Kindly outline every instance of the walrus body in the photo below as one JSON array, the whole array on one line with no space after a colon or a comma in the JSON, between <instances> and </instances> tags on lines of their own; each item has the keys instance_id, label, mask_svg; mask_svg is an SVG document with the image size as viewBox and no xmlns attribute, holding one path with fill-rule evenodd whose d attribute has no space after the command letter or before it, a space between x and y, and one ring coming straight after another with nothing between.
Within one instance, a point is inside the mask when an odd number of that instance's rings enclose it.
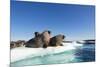
<instances>
[{"instance_id":1,"label":"walrus body","mask_svg":"<svg viewBox=\"0 0 100 67\"><path fill-rule=\"evenodd\" d=\"M41 39L41 34L37 32L35 32L35 37L31 39L27 42L25 47L38 48L43 46L42 37Z\"/></svg>"},{"instance_id":2,"label":"walrus body","mask_svg":"<svg viewBox=\"0 0 100 67\"><path fill-rule=\"evenodd\" d=\"M25 42L24 40L17 40L19 41L14 42L16 41L12 41L11 40L10 45L11 50L13 48L20 47L24 46Z\"/></svg>"},{"instance_id":3,"label":"walrus body","mask_svg":"<svg viewBox=\"0 0 100 67\"><path fill-rule=\"evenodd\" d=\"M58 35L57 35L51 38L50 41L49 46L63 46L62 43L62 42L65 37L66 36L60 34Z\"/></svg>"},{"instance_id":4,"label":"walrus body","mask_svg":"<svg viewBox=\"0 0 100 67\"><path fill-rule=\"evenodd\" d=\"M47 47L49 44L51 36L51 32L49 31L44 31L42 34L42 40L44 44L43 43L43 48L47 48Z\"/></svg>"}]
</instances>

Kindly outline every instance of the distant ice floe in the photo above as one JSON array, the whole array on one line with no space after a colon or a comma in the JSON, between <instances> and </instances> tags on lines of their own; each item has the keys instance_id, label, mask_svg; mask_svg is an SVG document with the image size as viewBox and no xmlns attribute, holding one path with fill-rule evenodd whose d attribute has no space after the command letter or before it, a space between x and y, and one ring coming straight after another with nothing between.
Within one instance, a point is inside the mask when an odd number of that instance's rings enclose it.
<instances>
[{"instance_id":1,"label":"distant ice floe","mask_svg":"<svg viewBox=\"0 0 100 67\"><path fill-rule=\"evenodd\" d=\"M74 41L71 43L75 46L83 46L83 44L80 44L75 41Z\"/></svg>"},{"instance_id":2,"label":"distant ice floe","mask_svg":"<svg viewBox=\"0 0 100 67\"><path fill-rule=\"evenodd\" d=\"M64 46L69 46L67 45L75 47L79 46L83 46L83 44L80 44L75 41L71 42L73 43L63 43Z\"/></svg>"}]
</instances>

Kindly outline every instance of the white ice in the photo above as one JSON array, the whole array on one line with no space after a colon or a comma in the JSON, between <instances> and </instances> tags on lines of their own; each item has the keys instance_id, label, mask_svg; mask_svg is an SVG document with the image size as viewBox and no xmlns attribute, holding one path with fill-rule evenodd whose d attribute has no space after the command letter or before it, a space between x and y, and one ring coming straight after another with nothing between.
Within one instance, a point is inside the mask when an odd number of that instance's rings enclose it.
<instances>
[{"instance_id":1,"label":"white ice","mask_svg":"<svg viewBox=\"0 0 100 67\"><path fill-rule=\"evenodd\" d=\"M51 54L59 53L62 52L74 49L76 49L75 46L76 44L77 46L76 42L73 46L73 43L63 43L64 46L54 47L47 47L46 49L42 48L31 48L23 47L15 48L11 50L11 62L14 62L19 60L24 59L31 56L33 57L46 55Z\"/></svg>"}]
</instances>

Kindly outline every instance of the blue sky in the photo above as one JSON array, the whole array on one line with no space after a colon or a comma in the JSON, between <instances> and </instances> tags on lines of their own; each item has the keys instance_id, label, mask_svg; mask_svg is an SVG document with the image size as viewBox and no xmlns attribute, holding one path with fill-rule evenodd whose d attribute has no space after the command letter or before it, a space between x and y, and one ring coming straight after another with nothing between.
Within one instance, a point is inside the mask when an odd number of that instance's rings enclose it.
<instances>
[{"instance_id":1,"label":"blue sky","mask_svg":"<svg viewBox=\"0 0 100 67\"><path fill-rule=\"evenodd\" d=\"M37 31L41 32L46 29L51 30L52 34L52 36L59 34L64 34L66 36L66 40L76 40L91 39L95 39L95 6L85 5L63 4L48 3L34 2L28 2L16 1L12 1L11 4L11 40L27 40L33 37L34 37L34 32Z\"/></svg>"}]
</instances>

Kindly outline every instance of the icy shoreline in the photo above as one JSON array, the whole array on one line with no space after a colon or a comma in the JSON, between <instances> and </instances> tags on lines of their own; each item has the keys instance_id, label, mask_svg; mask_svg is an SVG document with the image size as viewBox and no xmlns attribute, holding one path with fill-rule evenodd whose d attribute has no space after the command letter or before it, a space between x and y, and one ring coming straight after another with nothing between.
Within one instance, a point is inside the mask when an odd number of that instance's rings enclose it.
<instances>
[{"instance_id":1,"label":"icy shoreline","mask_svg":"<svg viewBox=\"0 0 100 67\"><path fill-rule=\"evenodd\" d=\"M41 56L50 54L54 54L59 53L70 50L76 49L75 45L76 46L83 46L81 44L71 43L63 43L64 46L54 47L49 47L45 49L43 48L33 48L21 47L15 48L11 50L11 62L13 62L21 60L29 57L29 56L36 57L37 56Z\"/></svg>"}]
</instances>

